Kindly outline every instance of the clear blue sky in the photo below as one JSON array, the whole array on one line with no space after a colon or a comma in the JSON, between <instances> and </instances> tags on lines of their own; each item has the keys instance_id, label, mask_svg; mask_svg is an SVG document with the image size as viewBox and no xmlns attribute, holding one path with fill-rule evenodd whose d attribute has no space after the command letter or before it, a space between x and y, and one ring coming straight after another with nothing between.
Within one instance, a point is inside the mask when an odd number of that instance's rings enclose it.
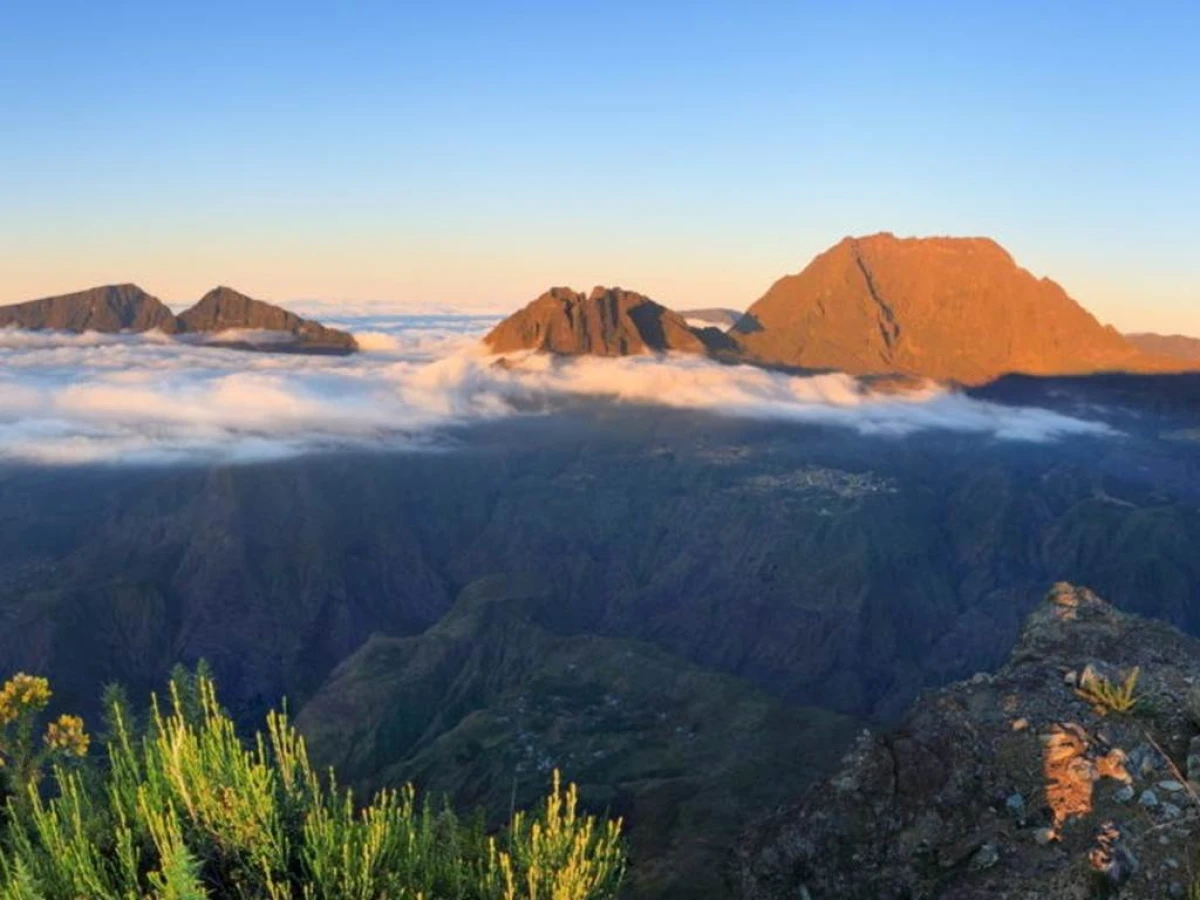
<instances>
[{"instance_id":1,"label":"clear blue sky","mask_svg":"<svg viewBox=\"0 0 1200 900\"><path fill-rule=\"evenodd\" d=\"M178 304L220 281L270 299L381 300L513 308L551 284L621 283L674 305L747 305L774 281L847 233L993 235L1035 274L1052 276L1102 318L1121 326L1200 332L1200 2L817 3L549 2L142 3L14 0L0 7L0 302L111 281L133 281Z\"/></svg>"}]
</instances>

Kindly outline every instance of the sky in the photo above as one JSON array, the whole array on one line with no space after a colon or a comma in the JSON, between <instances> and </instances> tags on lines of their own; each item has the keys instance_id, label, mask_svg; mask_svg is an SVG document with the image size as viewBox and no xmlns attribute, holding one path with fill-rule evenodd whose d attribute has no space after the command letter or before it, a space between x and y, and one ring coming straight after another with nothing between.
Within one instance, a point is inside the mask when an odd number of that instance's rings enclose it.
<instances>
[{"instance_id":1,"label":"sky","mask_svg":"<svg viewBox=\"0 0 1200 900\"><path fill-rule=\"evenodd\" d=\"M988 235L1036 274L1052 277L1103 320L1126 330L1200 331L1200 3L1189 2L651 2L302 2L108 3L15 0L0 6L0 302L13 302L104 283L132 281L179 307L220 283L272 301L500 311L517 308L551 285L621 284L676 308L749 305L772 284L848 233Z\"/></svg>"}]
</instances>

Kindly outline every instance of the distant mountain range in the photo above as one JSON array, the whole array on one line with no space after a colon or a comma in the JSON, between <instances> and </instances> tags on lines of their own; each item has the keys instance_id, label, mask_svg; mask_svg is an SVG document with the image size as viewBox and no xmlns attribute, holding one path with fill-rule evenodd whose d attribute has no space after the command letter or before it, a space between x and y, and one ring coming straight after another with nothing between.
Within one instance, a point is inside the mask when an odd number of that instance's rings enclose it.
<instances>
[{"instance_id":1,"label":"distant mountain range","mask_svg":"<svg viewBox=\"0 0 1200 900\"><path fill-rule=\"evenodd\" d=\"M496 354L533 351L565 355L618 356L666 352L705 355L724 361L810 371L838 370L857 375L902 375L980 386L1006 374L1065 375L1113 371L1152 373L1200 368L1200 338L1142 333L1124 335L1100 323L1056 283L1023 270L999 244L987 238L902 238L884 233L846 238L819 255L799 273L782 277L743 313L726 307L674 311L639 293L617 287L597 287L587 294L556 286L494 327L484 344ZM136 285L124 283L0 307L0 327L117 333L156 330L173 335L206 335L205 344L274 352L349 353L358 349L353 336L221 286L179 315Z\"/></svg>"},{"instance_id":2,"label":"distant mountain range","mask_svg":"<svg viewBox=\"0 0 1200 900\"><path fill-rule=\"evenodd\" d=\"M0 307L0 327L79 332L91 331L107 333L158 331L172 335L213 335L205 344L252 350L270 350L278 352L349 353L358 349L354 338L349 334L303 318L271 304L248 297L228 287L219 287L209 292L192 307L177 316L161 301L132 283L102 287ZM288 340L258 341L254 332L288 335ZM235 333L223 339L222 333Z\"/></svg>"},{"instance_id":3,"label":"distant mountain range","mask_svg":"<svg viewBox=\"0 0 1200 900\"><path fill-rule=\"evenodd\" d=\"M1152 333L1132 333L1125 335L1126 340L1146 352L1161 356L1192 362L1200 362L1200 339L1176 334L1170 335L1163 335Z\"/></svg>"},{"instance_id":4,"label":"distant mountain range","mask_svg":"<svg viewBox=\"0 0 1200 900\"><path fill-rule=\"evenodd\" d=\"M1178 342L1125 336L1101 324L1054 281L1034 277L995 242L984 238L900 238L886 233L845 239L818 256L800 273L780 279L741 316L728 310L699 310L677 314L641 295L619 289L597 288L587 296L558 287L501 323L485 340L498 353L526 350L611 356L650 351L707 353L723 360L803 370L838 370L857 375L901 374L978 386L1009 373L1044 375L1084 374L1104 371L1163 372L1188 368L1200 361L1200 340L1186 353ZM637 298L619 305L613 298ZM702 327L712 321L728 328Z\"/></svg>"}]
</instances>

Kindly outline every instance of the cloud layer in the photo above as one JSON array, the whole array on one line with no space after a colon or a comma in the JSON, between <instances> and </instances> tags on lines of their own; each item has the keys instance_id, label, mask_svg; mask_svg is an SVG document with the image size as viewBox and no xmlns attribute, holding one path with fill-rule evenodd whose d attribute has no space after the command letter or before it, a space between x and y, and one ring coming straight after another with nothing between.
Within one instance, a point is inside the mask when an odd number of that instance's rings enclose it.
<instances>
[{"instance_id":1,"label":"cloud layer","mask_svg":"<svg viewBox=\"0 0 1200 900\"><path fill-rule=\"evenodd\" d=\"M355 332L365 352L347 358L247 353L185 343L157 334L138 336L77 335L0 331L0 460L59 464L267 459L338 447L429 447L443 426L557 408L580 396L712 411L725 415L832 425L871 435L905 435L919 430L946 429L1010 440L1034 441L1109 433L1107 426L1036 409L997 406L933 388L906 394L876 394L846 375L791 377L752 368L722 366L694 358L559 361L533 355L502 368L480 352L478 339L495 320L489 317L437 316L402 317L364 316L330 322Z\"/></svg>"}]
</instances>

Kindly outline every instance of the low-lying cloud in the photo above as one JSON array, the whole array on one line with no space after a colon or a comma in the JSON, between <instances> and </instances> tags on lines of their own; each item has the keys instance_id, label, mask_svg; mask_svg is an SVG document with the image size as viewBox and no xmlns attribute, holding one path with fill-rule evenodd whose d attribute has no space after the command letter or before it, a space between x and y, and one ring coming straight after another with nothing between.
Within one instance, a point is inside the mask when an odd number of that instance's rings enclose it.
<instances>
[{"instance_id":1,"label":"low-lying cloud","mask_svg":"<svg viewBox=\"0 0 1200 900\"><path fill-rule=\"evenodd\" d=\"M600 397L616 403L657 404L734 416L846 427L866 435L900 436L932 428L973 433L1002 440L1035 441L1111 433L1108 426L1039 409L999 406L933 387L909 393L876 394L852 377L835 374L798 378L744 366L724 366L691 357L559 360L531 355L501 367L481 352L478 340L495 319L457 316L375 317L339 320L336 324L355 332L365 352L347 357L252 353L187 343L158 334L136 336L78 335L0 331L0 460L61 464L267 459L343 447L419 448L433 445L444 426L560 408L578 397Z\"/></svg>"}]
</instances>

